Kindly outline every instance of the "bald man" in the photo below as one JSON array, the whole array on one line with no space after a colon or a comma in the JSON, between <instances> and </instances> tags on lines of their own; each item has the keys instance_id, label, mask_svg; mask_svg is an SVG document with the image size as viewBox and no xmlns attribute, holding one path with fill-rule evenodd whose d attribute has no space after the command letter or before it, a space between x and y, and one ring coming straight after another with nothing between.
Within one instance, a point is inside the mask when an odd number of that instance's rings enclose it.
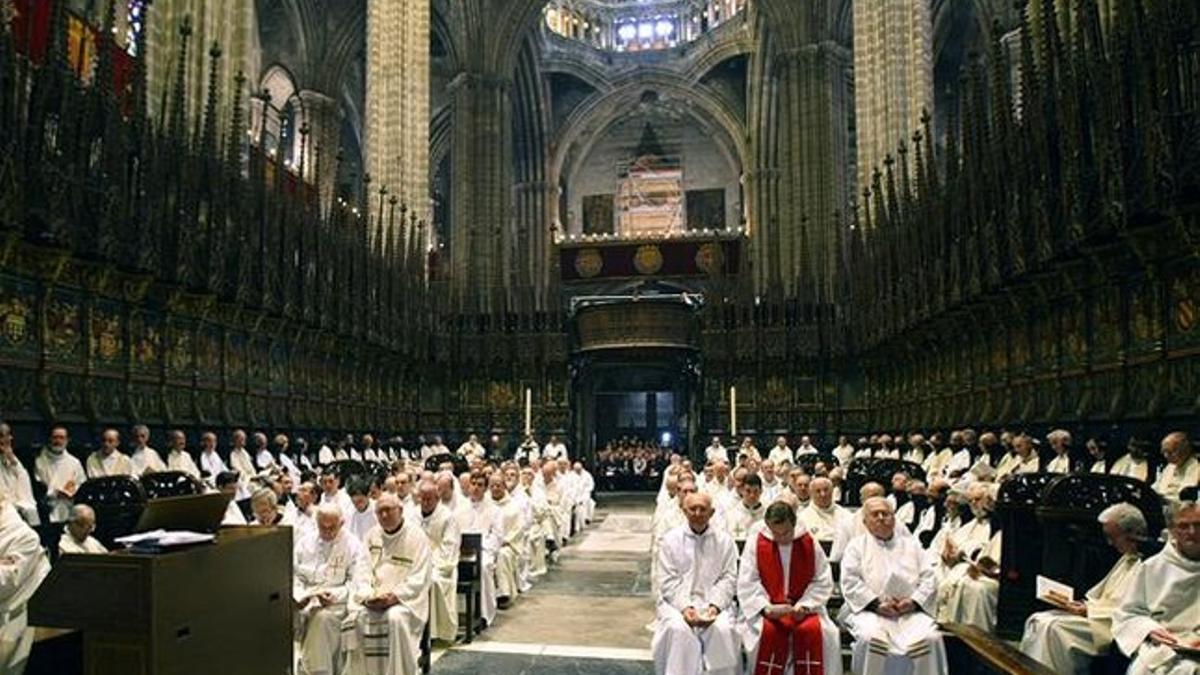
<instances>
[{"instance_id":1,"label":"bald man","mask_svg":"<svg viewBox=\"0 0 1200 675\"><path fill-rule=\"evenodd\" d=\"M335 504L323 504L316 508L316 528L299 537L294 550L294 572L293 595L296 611L296 633L300 648L299 675L332 675L341 662L341 642L342 624L347 612L347 603L351 590L368 582L368 561L366 552L359 540L344 529L342 512Z\"/></svg>"},{"instance_id":2,"label":"bald man","mask_svg":"<svg viewBox=\"0 0 1200 675\"><path fill-rule=\"evenodd\" d=\"M60 554L72 553L77 554L105 554L107 550L101 543L91 536L95 529L96 519L94 510L89 505L77 504L72 507L70 515L59 542L59 550Z\"/></svg>"},{"instance_id":3,"label":"bald man","mask_svg":"<svg viewBox=\"0 0 1200 675\"><path fill-rule=\"evenodd\" d=\"M110 428L103 431L101 439L101 447L89 456L86 463L86 471L88 478L95 478L108 476L133 475L133 466L128 456L120 451L120 436L118 431Z\"/></svg>"},{"instance_id":4,"label":"bald man","mask_svg":"<svg viewBox=\"0 0 1200 675\"><path fill-rule=\"evenodd\" d=\"M417 661L420 654L420 638L428 618L432 565L432 553L428 538L420 528L411 523L405 523L401 501L394 495L385 492L375 503L378 524L365 537L370 570L364 582L356 585L351 594L347 624L352 628L343 631L343 648L349 653L346 663L349 673L356 675L410 675L418 671Z\"/></svg>"},{"instance_id":5,"label":"bald man","mask_svg":"<svg viewBox=\"0 0 1200 675\"><path fill-rule=\"evenodd\" d=\"M406 510L406 517L424 531L430 542L432 562L430 598L430 639L450 642L455 640L458 628L457 595L458 566L460 555L461 535L457 520L440 500L437 484L430 480L421 480L416 489L417 510L410 512Z\"/></svg>"},{"instance_id":6,"label":"bald man","mask_svg":"<svg viewBox=\"0 0 1200 675\"><path fill-rule=\"evenodd\" d=\"M730 675L738 674L741 664L740 641L735 629L733 605L737 580L737 548L729 535L710 525L714 512L712 497L704 493L689 493L683 501L686 523L666 533L661 541L657 561L660 581L657 602L655 631L651 647L657 673L692 675L702 672Z\"/></svg>"},{"instance_id":7,"label":"bald man","mask_svg":"<svg viewBox=\"0 0 1200 675\"><path fill-rule=\"evenodd\" d=\"M1200 481L1200 463L1197 459L1188 436L1182 432L1171 432L1161 441L1161 452L1166 461L1153 485L1154 490L1170 504L1177 503L1180 498L1180 492L1183 488L1197 485Z\"/></svg>"}]
</instances>

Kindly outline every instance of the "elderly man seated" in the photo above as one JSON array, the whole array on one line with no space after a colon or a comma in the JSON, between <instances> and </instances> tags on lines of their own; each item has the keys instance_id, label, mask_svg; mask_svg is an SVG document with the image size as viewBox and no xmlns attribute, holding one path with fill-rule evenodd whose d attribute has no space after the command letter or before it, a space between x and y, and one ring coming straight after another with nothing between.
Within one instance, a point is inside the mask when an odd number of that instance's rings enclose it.
<instances>
[{"instance_id":1,"label":"elderly man seated","mask_svg":"<svg viewBox=\"0 0 1200 675\"><path fill-rule=\"evenodd\" d=\"M712 497L705 493L688 493L683 503L687 523L671 530L663 536L656 564L659 568L660 588L657 601L655 630L651 645L656 672L672 675L695 675L702 672L734 675L740 671L741 658L738 635L735 628L733 603L737 578L737 550L732 537L710 524L714 514Z\"/></svg>"},{"instance_id":2,"label":"elderly man seated","mask_svg":"<svg viewBox=\"0 0 1200 675\"><path fill-rule=\"evenodd\" d=\"M1001 532L992 526L991 516L994 501L988 484L974 483L968 489L968 499L974 519L962 526L946 540L941 550L930 552L941 557L935 569L939 574L938 607L936 615L939 623L958 623L976 626L985 631L993 630L996 619L1001 538Z\"/></svg>"},{"instance_id":3,"label":"elderly man seated","mask_svg":"<svg viewBox=\"0 0 1200 675\"><path fill-rule=\"evenodd\" d=\"M343 528L344 515L336 505L324 504L316 509L316 530L300 537L294 549L294 571L293 598L297 612L295 625L300 651L298 670L299 675L332 675L341 662L341 641L342 623L346 615L348 597L352 589L367 582L368 566L366 553L360 541Z\"/></svg>"},{"instance_id":4,"label":"elderly man seated","mask_svg":"<svg viewBox=\"0 0 1200 675\"><path fill-rule=\"evenodd\" d=\"M402 505L395 495L384 493L375 503L378 525L369 532L364 540L370 569L364 580L352 590L350 610L343 631L343 648L347 653L346 665L351 675L411 675L418 672L417 660L420 653L420 638L428 618L432 563L432 554L428 538L419 526L405 522Z\"/></svg>"},{"instance_id":5,"label":"elderly man seated","mask_svg":"<svg viewBox=\"0 0 1200 675\"><path fill-rule=\"evenodd\" d=\"M865 532L847 543L839 578L845 602L838 617L854 638L851 671L862 675L890 674L933 675L947 673L947 662L942 638L930 613L935 603L936 585L932 568L925 561L925 555L916 539L897 528L892 507L883 497L872 497L865 502L862 509Z\"/></svg>"},{"instance_id":6,"label":"elderly man seated","mask_svg":"<svg viewBox=\"0 0 1200 675\"><path fill-rule=\"evenodd\" d=\"M51 569L41 546L38 535L21 517L4 492L0 490L0 618L0 673L13 673L18 675L23 672L32 646L34 630L27 623L26 604Z\"/></svg>"},{"instance_id":7,"label":"elderly man seated","mask_svg":"<svg viewBox=\"0 0 1200 675\"><path fill-rule=\"evenodd\" d=\"M1059 609L1037 612L1028 618L1020 650L1059 673L1087 674L1093 657L1103 654L1112 642L1111 623L1112 615L1141 564L1138 549L1139 543L1146 538L1147 523L1139 509L1129 503L1119 503L1105 509L1098 517L1108 542L1122 555L1104 579L1090 589L1083 600L1055 597L1051 598L1051 603L1059 605Z\"/></svg>"},{"instance_id":8,"label":"elderly man seated","mask_svg":"<svg viewBox=\"0 0 1200 675\"><path fill-rule=\"evenodd\" d=\"M737 594L743 620L739 625L743 646L748 653L751 673L779 673L786 675L799 671L838 674L842 672L839 630L826 614L825 606L835 587L822 546L797 521L792 506L784 502L775 502L766 509L764 529L757 531L744 547L739 568Z\"/></svg>"},{"instance_id":9,"label":"elderly man seated","mask_svg":"<svg viewBox=\"0 0 1200 675\"><path fill-rule=\"evenodd\" d=\"M406 516L410 521L419 525L430 541L432 565L431 574L430 639L452 642L456 637L458 628L457 595L458 564L460 557L461 536L457 519L440 501L436 483L431 480L422 480L417 487L418 510L411 513L406 510Z\"/></svg>"},{"instance_id":10,"label":"elderly man seated","mask_svg":"<svg viewBox=\"0 0 1200 675\"><path fill-rule=\"evenodd\" d=\"M1176 675L1194 675L1200 671L1200 602L1197 598L1200 587L1200 508L1194 500L1178 503L1173 510L1170 532L1171 540L1160 553L1146 560L1138 570L1112 620L1112 636L1122 652L1134 659L1128 672L1133 674Z\"/></svg>"},{"instance_id":11,"label":"elderly man seated","mask_svg":"<svg viewBox=\"0 0 1200 675\"><path fill-rule=\"evenodd\" d=\"M833 501L833 483L827 478L819 477L812 480L810 484L811 503L799 512L799 520L818 542L832 544L839 530L848 529L853 518L850 512Z\"/></svg>"},{"instance_id":12,"label":"elderly man seated","mask_svg":"<svg viewBox=\"0 0 1200 675\"><path fill-rule=\"evenodd\" d=\"M79 504L72 507L70 515L58 545L60 554L74 553L83 554L102 554L107 553L107 549L90 534L95 531L96 518L94 510L88 505Z\"/></svg>"}]
</instances>

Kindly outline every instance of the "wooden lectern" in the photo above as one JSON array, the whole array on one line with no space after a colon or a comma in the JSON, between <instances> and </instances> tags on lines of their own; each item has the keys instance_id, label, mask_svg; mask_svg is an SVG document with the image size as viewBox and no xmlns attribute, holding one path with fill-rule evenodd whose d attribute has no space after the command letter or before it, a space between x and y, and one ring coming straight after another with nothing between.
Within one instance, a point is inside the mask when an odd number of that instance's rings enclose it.
<instances>
[{"instance_id":1,"label":"wooden lectern","mask_svg":"<svg viewBox=\"0 0 1200 675\"><path fill-rule=\"evenodd\" d=\"M113 553L106 555L63 555L28 604L30 625L83 630L84 675L286 675L292 671L292 532L290 528L236 527L219 530L216 542L158 554Z\"/></svg>"}]
</instances>

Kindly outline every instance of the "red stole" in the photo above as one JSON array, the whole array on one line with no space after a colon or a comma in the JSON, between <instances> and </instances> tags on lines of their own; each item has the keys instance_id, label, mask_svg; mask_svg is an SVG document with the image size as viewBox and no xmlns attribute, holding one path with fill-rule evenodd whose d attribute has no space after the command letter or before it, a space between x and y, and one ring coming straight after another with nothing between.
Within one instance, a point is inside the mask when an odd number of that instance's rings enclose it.
<instances>
[{"instance_id":1,"label":"red stole","mask_svg":"<svg viewBox=\"0 0 1200 675\"><path fill-rule=\"evenodd\" d=\"M789 646L794 662L796 675L806 675L810 673L823 673L823 645L820 618L817 614L809 614L798 620L791 615L778 620L763 617L762 633L753 675L781 675L788 660ZM795 604L804 594L815 573L814 542L808 532L794 540L790 552L789 576L785 592L782 564L777 543L760 533L756 545L757 563L761 582L772 604Z\"/></svg>"}]
</instances>

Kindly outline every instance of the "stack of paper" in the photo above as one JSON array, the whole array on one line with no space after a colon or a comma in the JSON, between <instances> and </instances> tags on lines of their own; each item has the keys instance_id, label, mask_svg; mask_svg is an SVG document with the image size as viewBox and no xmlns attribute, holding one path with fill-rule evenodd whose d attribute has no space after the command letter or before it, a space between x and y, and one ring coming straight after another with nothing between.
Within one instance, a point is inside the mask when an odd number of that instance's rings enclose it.
<instances>
[{"instance_id":1,"label":"stack of paper","mask_svg":"<svg viewBox=\"0 0 1200 675\"><path fill-rule=\"evenodd\" d=\"M128 547L141 550L160 550L215 541L215 535L188 531L169 531L160 529L118 538L114 541Z\"/></svg>"}]
</instances>

